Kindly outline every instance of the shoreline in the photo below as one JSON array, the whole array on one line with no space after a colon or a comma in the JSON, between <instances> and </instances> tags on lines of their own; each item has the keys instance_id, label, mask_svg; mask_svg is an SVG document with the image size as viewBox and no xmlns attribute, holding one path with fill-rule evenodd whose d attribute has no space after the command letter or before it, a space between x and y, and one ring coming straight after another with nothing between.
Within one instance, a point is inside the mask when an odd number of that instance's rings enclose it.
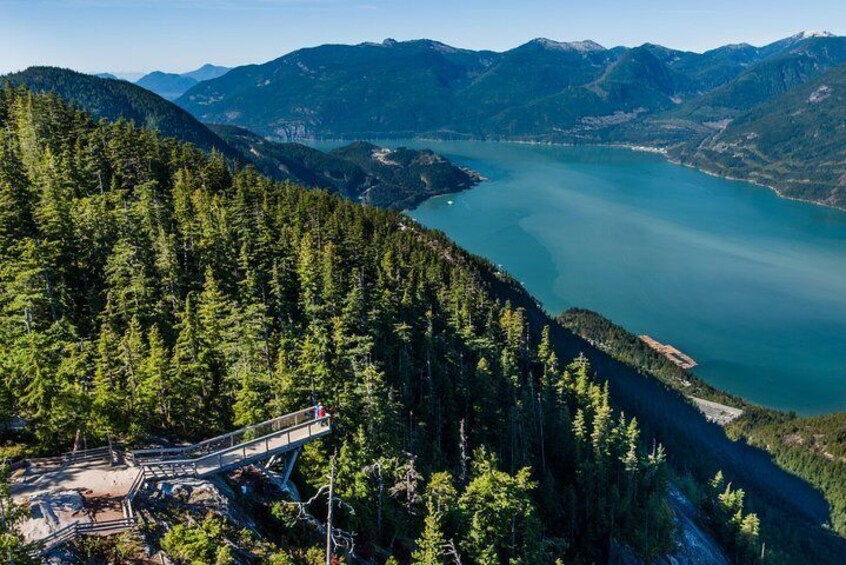
<instances>
[{"instance_id":1,"label":"shoreline","mask_svg":"<svg viewBox=\"0 0 846 565\"><path fill-rule=\"evenodd\" d=\"M622 143L575 143L548 141L536 141L513 139L492 139L470 138L456 139L424 136L412 137L403 136L399 137L386 137L346 138L311 138L294 141L303 144L327 142L349 142L357 140L376 141L411 140L429 142L450 142L454 141L480 143L494 143L537 146L577 147L601 147L625 149L633 152L654 154L663 156L668 163L700 172L709 176L735 182L747 183L759 188L764 188L773 192L778 197L785 200L819 207L846 213L846 209L825 203L785 195L782 191L775 186L751 179L721 174L709 169L679 160L671 156L665 148L653 146Z\"/></svg>"},{"instance_id":2,"label":"shoreline","mask_svg":"<svg viewBox=\"0 0 846 565\"><path fill-rule=\"evenodd\" d=\"M413 141L441 143L455 141L475 143L486 143L539 146L541 145L563 147L602 147L618 149L624 149L635 152L653 154L662 156L667 163L677 166L682 166L706 174L711 177L738 182L747 183L757 188L767 188L784 200L805 204L812 204L841 212L846 212L846 210L823 204L782 195L777 189L755 181L722 175L672 158L665 149L650 146L627 144L579 144L556 142L545 142L518 140L451 139L424 137L402 138L388 138L369 138L365 141L377 142L382 141ZM736 399L740 402L741 406L724 405L730 408L744 410L744 406L752 406L776 413L787 414L791 411L758 403L721 388L713 387L718 391ZM482 181L472 186L462 190L433 195L410 208L402 209L402 213L413 219L407 214L429 199L440 198L474 189L487 179L481 175ZM352 140L339 138L331 139L325 138L308 140L312 142L333 142L344 143ZM842 413L844 411L832 411L807 415L797 414L797 416L803 418ZM687 396L683 390L679 389L687 398L693 398ZM546 312L546 307L541 306ZM550 317L555 318L551 313Z\"/></svg>"},{"instance_id":3,"label":"shoreline","mask_svg":"<svg viewBox=\"0 0 846 565\"><path fill-rule=\"evenodd\" d=\"M775 187L755 180L726 175L670 157L665 151L666 160L671 164L691 169L715 178L718 178L735 182L741 182L750 184L756 187L767 189L773 192L783 200L812 205L840 212L846 213L846 208L839 207L823 203L785 195L782 191Z\"/></svg>"}]
</instances>

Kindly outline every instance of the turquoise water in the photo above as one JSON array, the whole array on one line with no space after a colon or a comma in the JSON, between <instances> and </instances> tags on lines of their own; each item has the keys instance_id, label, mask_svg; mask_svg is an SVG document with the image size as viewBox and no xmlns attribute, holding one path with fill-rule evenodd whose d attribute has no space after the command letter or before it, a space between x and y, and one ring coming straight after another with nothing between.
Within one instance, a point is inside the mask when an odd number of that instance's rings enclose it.
<instances>
[{"instance_id":1,"label":"turquoise water","mask_svg":"<svg viewBox=\"0 0 846 565\"><path fill-rule=\"evenodd\" d=\"M490 180L468 192L431 199L409 214L426 226L444 231L460 245L504 267L554 314L576 305L595 310L629 329L675 345L698 361L697 374L716 386L761 404L807 414L846 410L846 213L782 199L767 189L714 177L669 163L659 156L614 148L579 148L467 142L405 141L404 145L430 148L482 173Z\"/></svg>"}]
</instances>

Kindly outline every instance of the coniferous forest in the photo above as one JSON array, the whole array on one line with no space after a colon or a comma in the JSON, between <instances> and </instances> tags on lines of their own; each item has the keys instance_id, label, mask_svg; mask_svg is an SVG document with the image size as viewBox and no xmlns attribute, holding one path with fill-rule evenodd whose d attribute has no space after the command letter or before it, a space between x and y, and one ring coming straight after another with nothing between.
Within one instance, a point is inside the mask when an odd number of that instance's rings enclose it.
<instances>
[{"instance_id":1,"label":"coniferous forest","mask_svg":"<svg viewBox=\"0 0 846 565\"><path fill-rule=\"evenodd\" d=\"M647 346L636 336L598 314L585 309L572 309L559 316L561 323L621 361L690 396L696 396L743 409L745 413L725 426L727 435L737 441L745 441L769 452L781 467L813 484L824 493L830 506L831 528L843 536L846 531L846 436L843 432L846 415L841 413L812 417L803 417L751 404L738 397L715 388L693 374L680 368Z\"/></svg>"},{"instance_id":2,"label":"coniferous forest","mask_svg":"<svg viewBox=\"0 0 846 565\"><path fill-rule=\"evenodd\" d=\"M699 423L680 420L674 391L658 391L654 382L624 402L605 381L621 369L583 343L592 362L557 342L563 331L513 279L404 215L350 202L335 194L271 180L212 149L212 153L120 120L99 122L55 96L6 85L0 95L0 422L22 417L29 430L14 447L18 454L54 454L77 443L138 445L199 439L321 402L333 414L333 434L304 448L295 477L305 498L324 485L331 458L335 456L338 527L352 534L355 558L404 563L502 563L603 562L622 549L648 561L672 553L677 537L671 493L680 489L701 511L704 523L735 562L795 562L803 556L820 563L836 556L842 541L792 515L784 500L802 500L800 492L765 492L769 486L796 487L739 448L727 447ZM267 539L240 556L254 563L320 562L321 537L301 526L285 504L275 504L264 514L271 528ZM235 563L223 539L244 539L238 525L211 515L200 523L175 524L160 541L177 563ZM761 481L750 497L732 480L748 465L745 485ZM0 545L19 547L19 540L0 535ZM22 519L20 513L6 513L6 525Z\"/></svg>"},{"instance_id":3,"label":"coniferous forest","mask_svg":"<svg viewBox=\"0 0 846 565\"><path fill-rule=\"evenodd\" d=\"M449 550L474 563L604 560L614 539L646 558L672 550L672 522L666 498L668 474L663 448L641 435L636 422L611 408L608 391L583 359L557 359L547 335L531 335L525 312L496 297L487 281L488 266L400 214L351 203L331 194L265 179L250 168L233 171L223 157L124 123L97 122L54 96L6 86L0 97L0 393L2 417L22 416L31 426L33 452L67 450L80 434L92 445L109 437L137 445L158 437L194 439L322 402L334 414L334 434L309 446L298 466L306 485L322 485L331 454L337 454L337 494L350 508L339 515L340 526L355 533L357 556L431 563L444 561ZM285 555L298 559L321 540L305 538L301 546L286 544Z\"/></svg>"}]
</instances>

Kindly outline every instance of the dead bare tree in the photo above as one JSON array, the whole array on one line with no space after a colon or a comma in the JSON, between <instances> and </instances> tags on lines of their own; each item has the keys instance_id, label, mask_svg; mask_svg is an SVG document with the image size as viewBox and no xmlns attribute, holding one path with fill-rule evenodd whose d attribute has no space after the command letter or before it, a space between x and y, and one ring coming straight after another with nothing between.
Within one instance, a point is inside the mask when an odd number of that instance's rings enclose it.
<instances>
[{"instance_id":1,"label":"dead bare tree","mask_svg":"<svg viewBox=\"0 0 846 565\"><path fill-rule=\"evenodd\" d=\"M389 494L395 498L402 499L401 502L409 513L415 516L422 501L422 497L418 491L419 484L423 478L416 468L416 456L410 453L406 453L406 462L399 467L399 472L398 480L389 490Z\"/></svg>"},{"instance_id":2,"label":"dead bare tree","mask_svg":"<svg viewBox=\"0 0 846 565\"><path fill-rule=\"evenodd\" d=\"M350 558L355 558L355 533L346 531L332 526L330 531L326 524L313 515L310 511L310 507L318 501L326 497L328 504L330 484L321 486L313 496L304 502L288 501L283 503L296 509L296 519L309 525L322 535L327 535L331 541L331 545L335 550L339 550L344 553ZM342 509L351 514L355 514L354 508L338 497L333 495L332 499L333 507ZM326 533L331 531L331 535Z\"/></svg>"}]
</instances>

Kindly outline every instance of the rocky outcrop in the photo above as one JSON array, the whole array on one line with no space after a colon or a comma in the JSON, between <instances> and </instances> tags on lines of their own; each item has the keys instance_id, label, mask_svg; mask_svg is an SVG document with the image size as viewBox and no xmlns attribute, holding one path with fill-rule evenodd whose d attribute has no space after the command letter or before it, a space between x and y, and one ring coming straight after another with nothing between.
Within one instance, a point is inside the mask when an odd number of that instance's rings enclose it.
<instances>
[{"instance_id":1,"label":"rocky outcrop","mask_svg":"<svg viewBox=\"0 0 846 565\"><path fill-rule=\"evenodd\" d=\"M730 561L716 542L700 525L702 517L694 505L672 484L669 489L668 502L673 512L676 529L675 534L676 547L673 552L653 562L668 565L729 565ZM609 563L616 565L645 565L644 561L635 555L631 549L615 541L612 545Z\"/></svg>"}]
</instances>

